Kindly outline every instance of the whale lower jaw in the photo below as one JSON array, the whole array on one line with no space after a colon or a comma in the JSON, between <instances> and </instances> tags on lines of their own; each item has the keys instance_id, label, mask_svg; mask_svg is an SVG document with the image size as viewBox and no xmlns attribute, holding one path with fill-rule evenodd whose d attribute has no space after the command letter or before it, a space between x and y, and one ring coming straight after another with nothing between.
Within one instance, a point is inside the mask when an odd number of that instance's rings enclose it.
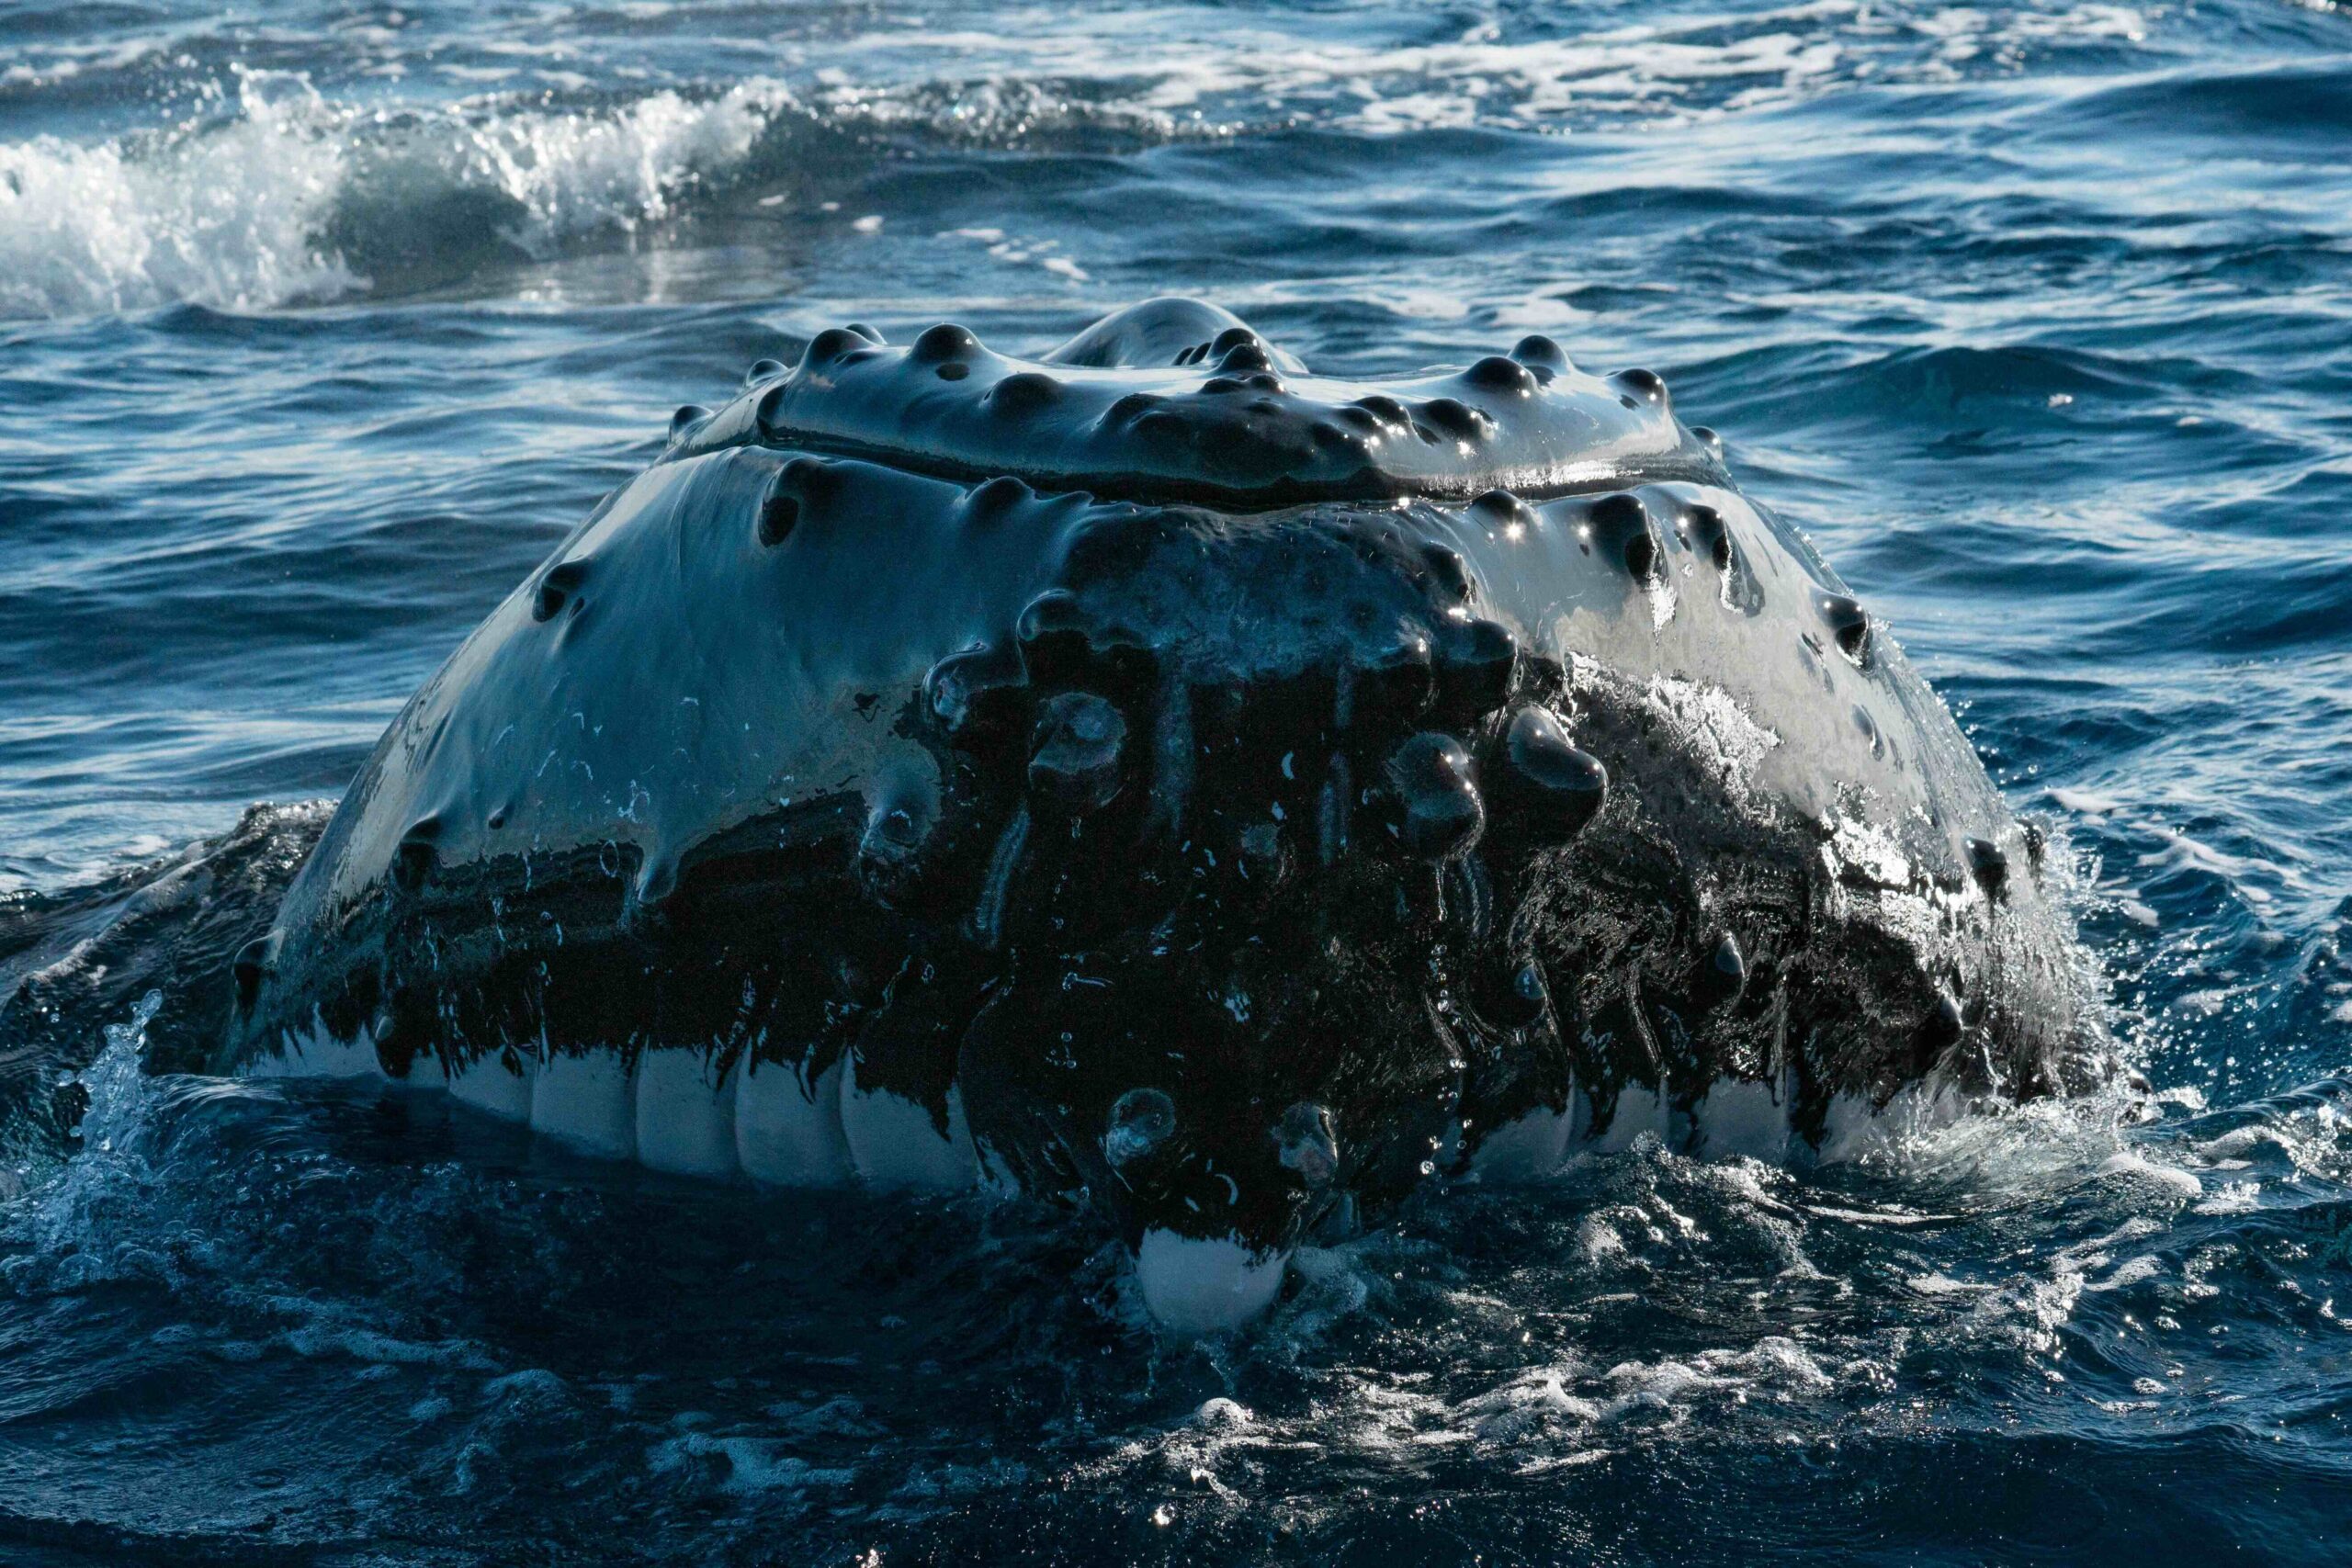
<instances>
[{"instance_id":1,"label":"whale lower jaw","mask_svg":"<svg viewBox=\"0 0 2352 1568\"><path fill-rule=\"evenodd\" d=\"M577 1156L639 1165L662 1174L786 1189L865 1187L917 1193L1010 1192L1013 1185L973 1141L957 1089L948 1091L944 1130L930 1110L887 1089L862 1089L848 1055L809 1078L795 1066L742 1055L718 1068L714 1053L686 1048L563 1050L503 1048L451 1069L422 1057L406 1078L385 1071L369 1031L341 1039L319 1022L282 1033L279 1049L243 1069L247 1077L358 1082L448 1095L469 1111L521 1126ZM1833 1099L1818 1146L1796 1132L1789 1116L1792 1087L1724 1077L1686 1111L1642 1085L1621 1089L1604 1122L1580 1089L1563 1111L1538 1107L1482 1135L1466 1161L1466 1179L1493 1184L1543 1181L1582 1155L1624 1153L1645 1140L1694 1157L1814 1166L1862 1159L1892 1134L1951 1122L1971 1108L1968 1097L1928 1081L1910 1086L1882 1108L1850 1093ZM1158 1228L1146 1231L1136 1254L1136 1280L1152 1319L1175 1333L1203 1333L1233 1327L1261 1314L1278 1297L1290 1253L1252 1249L1232 1237L1193 1237Z\"/></svg>"}]
</instances>

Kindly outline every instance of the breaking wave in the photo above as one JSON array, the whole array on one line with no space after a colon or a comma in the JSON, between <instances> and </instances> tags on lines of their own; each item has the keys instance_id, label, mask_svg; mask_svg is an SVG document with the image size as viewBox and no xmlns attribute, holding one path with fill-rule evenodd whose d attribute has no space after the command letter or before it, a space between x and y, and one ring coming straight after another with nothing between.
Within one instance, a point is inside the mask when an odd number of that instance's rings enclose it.
<instances>
[{"instance_id":1,"label":"breaking wave","mask_svg":"<svg viewBox=\"0 0 2352 1568\"><path fill-rule=\"evenodd\" d=\"M774 84L746 84L700 102L669 90L608 107L573 111L366 111L328 101L300 76L241 70L226 114L164 132L78 146L50 135L0 147L0 313L54 316L187 302L243 310L334 299L367 288L379 270L443 273L481 254L541 257L585 235L634 233L673 217L689 191L739 173L792 100Z\"/></svg>"},{"instance_id":2,"label":"breaking wave","mask_svg":"<svg viewBox=\"0 0 2352 1568\"><path fill-rule=\"evenodd\" d=\"M844 41L832 53L860 63L855 78L839 67L616 89L569 70L439 67L444 79L500 84L486 95L387 104L346 83L322 91L311 71L226 63L218 73L154 88L190 105L176 121L84 141L50 133L0 144L0 318L71 316L183 303L249 311L452 287L481 270L600 244L658 244L684 220L736 205L756 215L835 217L826 198L892 150L979 146L1101 151L1309 126L1367 136L1472 127L1521 133L1656 127L1698 118L1772 111L1834 90L2016 72L2060 49L2097 49L2142 36L2140 13L2103 4L2000 14L1819 1L1739 17L1666 19L1560 36L1543 24L1483 22L1435 41L1335 39L1312 17L1264 17L1170 38L1154 15L1085 19L1057 13L1015 13L1001 36L893 28ZM179 45L62 51L0 73L0 96L152 88ZM434 69L394 50L355 64L361 76ZM510 37L500 54L567 54Z\"/></svg>"}]
</instances>

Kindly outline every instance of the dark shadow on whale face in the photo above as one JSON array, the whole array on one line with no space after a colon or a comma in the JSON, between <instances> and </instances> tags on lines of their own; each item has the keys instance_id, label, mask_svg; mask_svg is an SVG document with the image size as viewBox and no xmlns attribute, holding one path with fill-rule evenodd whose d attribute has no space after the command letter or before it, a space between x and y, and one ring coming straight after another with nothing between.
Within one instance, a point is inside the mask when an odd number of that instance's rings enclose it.
<instances>
[{"instance_id":1,"label":"dark shadow on whale face","mask_svg":"<svg viewBox=\"0 0 2352 1568\"><path fill-rule=\"evenodd\" d=\"M1146 1298L1170 1322L1211 1325L1261 1303L1289 1247L1445 1170L1539 1176L1577 1146L1654 1134L1680 1148L1800 1158L1828 1152L1900 1092L2032 1097L2088 1082L2105 1060L2075 1000L2073 947L2040 886L2040 837L2012 819L1963 738L1887 633L1800 537L1733 489L1713 434L1681 425L1657 375L1589 376L1539 336L1453 373L1356 384L1318 378L1222 310L1163 299L1113 316L1037 361L1001 356L950 323L893 346L858 325L820 332L790 371L764 361L725 408L681 411L665 457L607 501L473 634L394 722L236 977L213 1068L361 1071L435 1086L610 1154L767 1180L949 1187L989 1180L1102 1211L1140 1247Z\"/></svg>"}]
</instances>

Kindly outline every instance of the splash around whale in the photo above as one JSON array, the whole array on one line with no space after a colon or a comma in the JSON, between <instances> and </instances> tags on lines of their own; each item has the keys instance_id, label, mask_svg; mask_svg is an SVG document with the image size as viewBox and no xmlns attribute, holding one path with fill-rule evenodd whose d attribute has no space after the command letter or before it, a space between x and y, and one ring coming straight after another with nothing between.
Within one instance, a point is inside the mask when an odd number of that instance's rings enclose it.
<instances>
[{"instance_id":1,"label":"splash around whale","mask_svg":"<svg viewBox=\"0 0 2352 1568\"><path fill-rule=\"evenodd\" d=\"M667 1170L793 1187L997 1188L1099 1211L1135 1247L1142 1298L1166 1325L1213 1329L1263 1308L1302 1239L1345 1231L1431 1178L1526 1179L1646 1134L1703 1155L1832 1158L1897 1098L1954 1105L2072 1091L2113 1070L2077 996L2072 935L2043 888L2040 834L2012 818L1962 733L1886 633L1801 536L1736 490L1713 433L1682 425L1656 374L1588 375L1543 336L1454 370L1361 383L1319 377L1221 309L1162 299L1123 310L1034 361L1003 356L951 324L895 346L859 324L819 333L794 367L763 360L724 408L679 410L663 457L602 503L413 696L287 886L254 822L203 864L260 914L178 939L182 1005L150 1065L230 1073L356 1076L437 1089L590 1152Z\"/></svg>"}]
</instances>

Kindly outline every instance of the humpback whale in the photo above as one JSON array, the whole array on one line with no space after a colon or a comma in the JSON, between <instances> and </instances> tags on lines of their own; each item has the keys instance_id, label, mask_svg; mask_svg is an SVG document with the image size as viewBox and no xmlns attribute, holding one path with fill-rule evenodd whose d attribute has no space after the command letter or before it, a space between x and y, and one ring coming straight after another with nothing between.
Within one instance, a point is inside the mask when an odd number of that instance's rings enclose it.
<instances>
[{"instance_id":1,"label":"humpback whale","mask_svg":"<svg viewBox=\"0 0 2352 1568\"><path fill-rule=\"evenodd\" d=\"M2012 816L1964 736L1888 632L1799 532L1738 490L1714 432L1683 423L1656 373L1590 374L1543 335L1458 367L1373 381L1324 377L1216 306L1168 298L1125 309L1035 359L1008 356L951 322L893 344L862 323L819 332L793 366L762 360L723 407L679 409L659 460L603 502L413 695L177 1047L184 1064L220 1073L353 1076L437 1089L589 1152L666 1170L800 1188L1002 1189L1100 1213L1134 1247L1142 1299L1162 1323L1194 1330L1242 1321L1275 1297L1290 1252L1441 1178L1539 1179L1578 1152L1656 1138L1676 1150L1793 1162L1830 1157L1900 1096L2012 1100L2082 1089L2110 1069L2075 986L2072 930L2044 885L2042 836Z\"/></svg>"}]
</instances>

